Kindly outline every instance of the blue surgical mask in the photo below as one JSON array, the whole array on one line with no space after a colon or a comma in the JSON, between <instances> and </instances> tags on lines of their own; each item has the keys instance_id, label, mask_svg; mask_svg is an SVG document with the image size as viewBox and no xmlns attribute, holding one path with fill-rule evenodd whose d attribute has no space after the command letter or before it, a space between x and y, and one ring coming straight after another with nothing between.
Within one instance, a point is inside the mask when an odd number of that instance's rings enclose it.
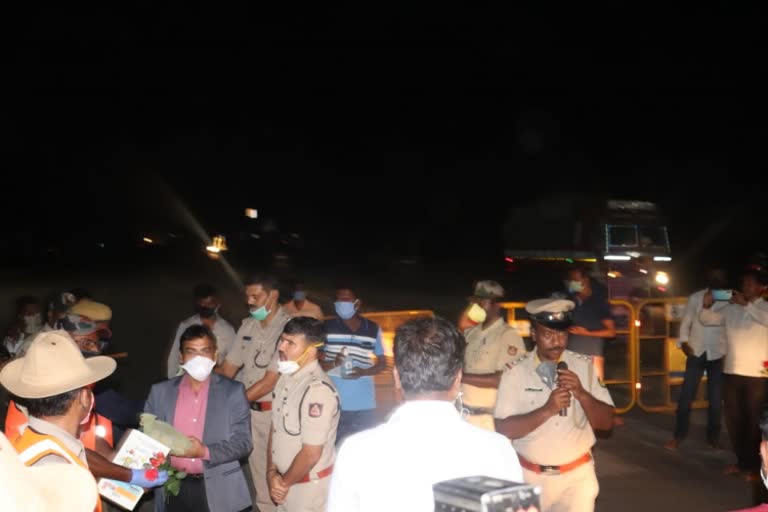
<instances>
[{"instance_id":1,"label":"blue surgical mask","mask_svg":"<svg viewBox=\"0 0 768 512\"><path fill-rule=\"evenodd\" d=\"M340 301L334 302L334 305L336 314L342 319L346 320L351 318L355 316L356 312L356 302Z\"/></svg>"},{"instance_id":2,"label":"blue surgical mask","mask_svg":"<svg viewBox=\"0 0 768 512\"><path fill-rule=\"evenodd\" d=\"M571 281L567 281L567 287L569 292L572 293L579 293L584 290L583 289L583 283L580 281L569 280Z\"/></svg>"},{"instance_id":3,"label":"blue surgical mask","mask_svg":"<svg viewBox=\"0 0 768 512\"><path fill-rule=\"evenodd\" d=\"M252 318L260 321L266 319L271 312L264 307L266 306L262 306L257 309L249 312Z\"/></svg>"},{"instance_id":4,"label":"blue surgical mask","mask_svg":"<svg viewBox=\"0 0 768 512\"><path fill-rule=\"evenodd\" d=\"M296 301L304 301L306 298L306 292L304 291L295 291L294 294L293 299Z\"/></svg>"}]
</instances>

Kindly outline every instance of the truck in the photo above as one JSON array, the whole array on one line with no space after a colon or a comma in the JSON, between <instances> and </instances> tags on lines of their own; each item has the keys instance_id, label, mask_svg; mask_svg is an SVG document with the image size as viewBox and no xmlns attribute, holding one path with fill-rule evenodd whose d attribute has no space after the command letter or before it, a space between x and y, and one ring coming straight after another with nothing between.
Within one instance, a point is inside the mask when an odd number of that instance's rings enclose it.
<instances>
[{"instance_id":1,"label":"truck","mask_svg":"<svg viewBox=\"0 0 768 512\"><path fill-rule=\"evenodd\" d=\"M588 268L593 278L605 285L611 298L634 298L671 296L673 286L671 275L672 256L667 225L657 205L651 201L605 198L569 194L520 205L509 209L504 226L504 258L506 271L519 274L544 266L559 279L570 265L579 264Z\"/></svg>"}]
</instances>

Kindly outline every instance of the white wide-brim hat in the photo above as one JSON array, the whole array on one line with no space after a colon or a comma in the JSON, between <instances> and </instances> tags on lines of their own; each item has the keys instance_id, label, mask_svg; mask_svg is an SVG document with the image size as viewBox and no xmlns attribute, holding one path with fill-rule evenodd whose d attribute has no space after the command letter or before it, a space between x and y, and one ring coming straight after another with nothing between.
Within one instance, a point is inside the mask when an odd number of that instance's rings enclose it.
<instances>
[{"instance_id":1,"label":"white wide-brim hat","mask_svg":"<svg viewBox=\"0 0 768 512\"><path fill-rule=\"evenodd\" d=\"M116 367L115 360L104 355L85 359L78 346L66 331L59 330L40 333L31 343L24 357L9 362L0 372L0 382L11 394L24 398L43 398L53 396L90 385L103 379L113 373Z\"/></svg>"}]
</instances>

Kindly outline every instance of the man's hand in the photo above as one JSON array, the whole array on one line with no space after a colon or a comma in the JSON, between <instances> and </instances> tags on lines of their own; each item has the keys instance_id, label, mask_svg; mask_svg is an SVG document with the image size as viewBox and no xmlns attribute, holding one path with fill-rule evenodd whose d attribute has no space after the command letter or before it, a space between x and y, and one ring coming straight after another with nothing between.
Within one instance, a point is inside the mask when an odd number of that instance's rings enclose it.
<instances>
[{"instance_id":1,"label":"man's hand","mask_svg":"<svg viewBox=\"0 0 768 512\"><path fill-rule=\"evenodd\" d=\"M714 303L714 299L712 293L712 291L708 289L704 295L702 303L703 307L706 309L710 308Z\"/></svg>"},{"instance_id":2,"label":"man's hand","mask_svg":"<svg viewBox=\"0 0 768 512\"><path fill-rule=\"evenodd\" d=\"M743 293L734 290L731 298L730 303L735 304L742 305L740 306L745 306L749 303Z\"/></svg>"},{"instance_id":3,"label":"man's hand","mask_svg":"<svg viewBox=\"0 0 768 512\"><path fill-rule=\"evenodd\" d=\"M682 342L680 347L684 354L688 357L694 356L694 352L692 348L688 342Z\"/></svg>"},{"instance_id":4,"label":"man's hand","mask_svg":"<svg viewBox=\"0 0 768 512\"><path fill-rule=\"evenodd\" d=\"M578 400L580 400L586 392L583 387L577 375L573 371L566 369L558 369L558 377L557 384L558 388L564 389L570 392Z\"/></svg>"},{"instance_id":5,"label":"man's hand","mask_svg":"<svg viewBox=\"0 0 768 512\"><path fill-rule=\"evenodd\" d=\"M272 500L278 505L284 503L286 499L289 488L285 483L281 475L275 470L268 479L268 483Z\"/></svg>"},{"instance_id":6,"label":"man's hand","mask_svg":"<svg viewBox=\"0 0 768 512\"><path fill-rule=\"evenodd\" d=\"M569 327L568 331L570 334L579 335L588 335L589 331L585 327L581 326L574 326L576 325Z\"/></svg>"},{"instance_id":7,"label":"man's hand","mask_svg":"<svg viewBox=\"0 0 768 512\"><path fill-rule=\"evenodd\" d=\"M550 395L545 406L548 409L552 416L557 415L561 410L570 406L571 400L571 393L565 388L558 387L553 390Z\"/></svg>"},{"instance_id":8,"label":"man's hand","mask_svg":"<svg viewBox=\"0 0 768 512\"><path fill-rule=\"evenodd\" d=\"M202 458L205 456L205 446L200 440L193 436L187 436L190 441L190 448L180 457L189 458L195 458L193 459Z\"/></svg>"},{"instance_id":9,"label":"man's hand","mask_svg":"<svg viewBox=\"0 0 768 512\"><path fill-rule=\"evenodd\" d=\"M145 489L148 489L161 486L167 481L168 475L166 470L159 470L152 468L154 469L131 469L131 477L130 484L139 486Z\"/></svg>"}]
</instances>

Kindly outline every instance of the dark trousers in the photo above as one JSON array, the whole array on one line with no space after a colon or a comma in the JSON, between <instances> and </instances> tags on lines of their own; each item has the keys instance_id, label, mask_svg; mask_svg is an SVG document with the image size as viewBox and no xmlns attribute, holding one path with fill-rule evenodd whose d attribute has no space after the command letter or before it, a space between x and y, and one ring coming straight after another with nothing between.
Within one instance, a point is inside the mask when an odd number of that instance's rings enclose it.
<instances>
[{"instance_id":1,"label":"dark trousers","mask_svg":"<svg viewBox=\"0 0 768 512\"><path fill-rule=\"evenodd\" d=\"M726 422L730 440L734 450L739 468L743 471L757 472L761 465L761 459L759 453L759 447L761 440L761 433L759 427L759 420L761 407L768 395L768 379L756 377L747 377L738 375L724 374L724 395Z\"/></svg>"},{"instance_id":2,"label":"dark trousers","mask_svg":"<svg viewBox=\"0 0 768 512\"><path fill-rule=\"evenodd\" d=\"M376 409L369 410L353 411L341 411L340 419L337 430L336 446L340 446L342 441L349 435L371 428L376 425Z\"/></svg>"},{"instance_id":3,"label":"dark trousers","mask_svg":"<svg viewBox=\"0 0 768 512\"><path fill-rule=\"evenodd\" d=\"M210 512L207 501L204 483L204 479L200 478L189 478L182 480L179 496L171 496L166 507L166 512Z\"/></svg>"},{"instance_id":4,"label":"dark trousers","mask_svg":"<svg viewBox=\"0 0 768 512\"><path fill-rule=\"evenodd\" d=\"M708 361L706 352L699 356L688 356L686 362L686 369L677 408L674 438L680 441L686 437L689 429L689 422L692 403L705 370L707 374L707 386L709 406L706 436L709 443L715 444L719 442L721 429L723 382L723 358Z\"/></svg>"}]
</instances>

